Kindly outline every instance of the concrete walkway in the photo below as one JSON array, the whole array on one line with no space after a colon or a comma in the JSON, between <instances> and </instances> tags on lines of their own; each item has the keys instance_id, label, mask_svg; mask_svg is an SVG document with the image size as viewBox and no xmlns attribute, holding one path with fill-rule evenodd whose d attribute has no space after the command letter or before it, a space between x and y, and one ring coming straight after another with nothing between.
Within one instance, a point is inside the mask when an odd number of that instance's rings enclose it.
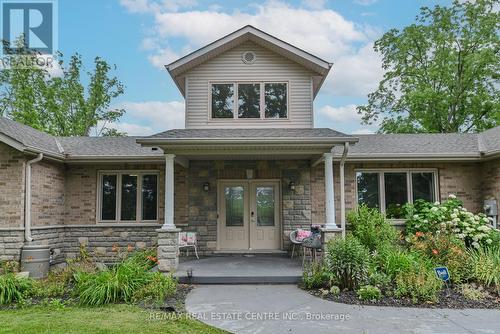
<instances>
[{"instance_id":1,"label":"concrete walkway","mask_svg":"<svg viewBox=\"0 0 500 334\"><path fill-rule=\"evenodd\" d=\"M368 334L383 333L447 333L451 334L472 333L500 333L500 310L469 310L399 308L349 305L331 302L312 296L293 285L203 285L195 288L187 297L186 306L188 312L192 313L205 323L235 333L305 333L309 334L326 333L364 333Z\"/></svg>"}]
</instances>

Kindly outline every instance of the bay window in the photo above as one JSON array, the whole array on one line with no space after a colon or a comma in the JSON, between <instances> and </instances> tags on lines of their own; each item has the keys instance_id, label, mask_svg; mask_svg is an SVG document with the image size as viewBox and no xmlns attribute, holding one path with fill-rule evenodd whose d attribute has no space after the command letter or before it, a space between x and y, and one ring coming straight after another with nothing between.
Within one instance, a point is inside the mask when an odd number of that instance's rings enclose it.
<instances>
[{"instance_id":1,"label":"bay window","mask_svg":"<svg viewBox=\"0 0 500 334\"><path fill-rule=\"evenodd\" d=\"M240 83L212 83L210 91L210 103L211 109L210 114L212 119L288 119L288 84L285 82L242 82Z\"/></svg>"},{"instance_id":2,"label":"bay window","mask_svg":"<svg viewBox=\"0 0 500 334\"><path fill-rule=\"evenodd\" d=\"M401 170L388 170L360 170L356 171L357 202L372 208L376 208L385 213L388 218L395 219L400 219L404 218L403 206L407 203L412 203L419 199L434 202L437 198L437 186L436 178L438 173L434 170L419 170L415 169Z\"/></svg>"},{"instance_id":3,"label":"bay window","mask_svg":"<svg viewBox=\"0 0 500 334\"><path fill-rule=\"evenodd\" d=\"M155 221L158 219L158 173L153 171L129 171L119 172L115 171L105 172L99 172L98 203L98 220L106 222L114 222L118 221L122 222Z\"/></svg>"}]
</instances>

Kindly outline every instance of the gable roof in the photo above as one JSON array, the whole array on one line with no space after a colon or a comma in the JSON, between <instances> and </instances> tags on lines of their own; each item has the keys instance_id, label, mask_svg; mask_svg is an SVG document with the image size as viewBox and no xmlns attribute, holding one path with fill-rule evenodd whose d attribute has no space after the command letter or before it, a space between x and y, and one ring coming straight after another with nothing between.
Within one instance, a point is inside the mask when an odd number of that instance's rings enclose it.
<instances>
[{"instance_id":1,"label":"gable roof","mask_svg":"<svg viewBox=\"0 0 500 334\"><path fill-rule=\"evenodd\" d=\"M179 89L183 96L185 95L185 78L183 74L189 70L248 40L252 41L285 57L307 68L317 74L313 79L313 92L315 97L330 70L332 64L322 59L252 26L247 25L195 51L165 66Z\"/></svg>"}]
</instances>

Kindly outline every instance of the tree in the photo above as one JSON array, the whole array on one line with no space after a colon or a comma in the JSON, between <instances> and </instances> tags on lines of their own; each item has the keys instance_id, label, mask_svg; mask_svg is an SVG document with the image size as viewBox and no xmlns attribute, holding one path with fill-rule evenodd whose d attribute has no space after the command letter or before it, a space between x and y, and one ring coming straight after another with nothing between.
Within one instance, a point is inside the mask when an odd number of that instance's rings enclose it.
<instances>
[{"instance_id":1,"label":"tree","mask_svg":"<svg viewBox=\"0 0 500 334\"><path fill-rule=\"evenodd\" d=\"M386 72L376 91L368 95L368 104L357 108L365 124L381 122L379 132L390 133L404 133L425 132L436 133L480 131L500 124L500 95L499 91L500 41L498 33L500 28L500 16L494 0L456 1L449 7L436 6L431 9L424 6L417 17L417 22L401 30L393 29L387 32L375 42L374 49L382 55L382 67Z\"/></svg>"},{"instance_id":2,"label":"tree","mask_svg":"<svg viewBox=\"0 0 500 334\"><path fill-rule=\"evenodd\" d=\"M81 56L77 54L72 55L67 66L64 62L63 55L58 53L58 65L62 72L62 75L54 75L48 72L46 68L31 64L20 64L12 63L9 68L5 68L0 71L0 115L12 118L17 121L56 136L89 136L92 130L96 135L111 135L115 136L124 134L108 127L110 123L117 121L124 113L124 109L111 109L110 105L113 99L124 93L124 87L117 78L110 75L112 68L106 61L99 57L94 58L94 71L86 73L87 77L82 80L82 73L83 69ZM30 57L37 57L42 56L30 53L25 49L18 53L26 54ZM83 80L89 81L86 88Z\"/></svg>"}]
</instances>

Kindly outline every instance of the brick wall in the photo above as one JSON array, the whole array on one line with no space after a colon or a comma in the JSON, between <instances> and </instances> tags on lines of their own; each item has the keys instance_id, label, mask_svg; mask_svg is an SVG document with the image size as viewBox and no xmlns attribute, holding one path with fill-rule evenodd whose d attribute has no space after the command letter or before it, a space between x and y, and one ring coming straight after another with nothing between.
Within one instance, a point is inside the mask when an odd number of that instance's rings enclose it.
<instances>
[{"instance_id":1,"label":"brick wall","mask_svg":"<svg viewBox=\"0 0 500 334\"><path fill-rule=\"evenodd\" d=\"M19 227L23 226L24 220L24 168L25 158L20 152L0 142L0 228L9 227Z\"/></svg>"},{"instance_id":2,"label":"brick wall","mask_svg":"<svg viewBox=\"0 0 500 334\"><path fill-rule=\"evenodd\" d=\"M487 161L482 164L482 181L481 186L483 199L487 199L494 198L497 200L497 203L500 203L500 158L495 160Z\"/></svg>"},{"instance_id":3,"label":"brick wall","mask_svg":"<svg viewBox=\"0 0 500 334\"><path fill-rule=\"evenodd\" d=\"M64 165L60 163L42 161L32 165L32 171L31 196L32 200L31 215L32 226L63 225L65 220L64 218L65 206L65 174Z\"/></svg>"},{"instance_id":4,"label":"brick wall","mask_svg":"<svg viewBox=\"0 0 500 334\"><path fill-rule=\"evenodd\" d=\"M362 169L418 168L437 169L439 177L439 184L440 196L439 201L445 200L450 194L454 194L464 202L464 206L469 210L475 212L482 210L482 203L485 191L481 189L489 189L493 192L496 184L497 194L500 187L500 174L498 166L499 162L492 161L483 165L483 178L480 164L471 162L433 163L346 163L345 168L345 200L346 212L354 208L357 202L357 196L355 192L355 169ZM313 222L323 224L325 220L324 213L324 166L321 164L312 170L311 184L312 192L311 196L312 200L313 214ZM335 197L336 219L338 224L340 224L340 198L339 165L334 163ZM497 180L496 183L491 180ZM480 180L484 180L482 184Z\"/></svg>"}]
</instances>

